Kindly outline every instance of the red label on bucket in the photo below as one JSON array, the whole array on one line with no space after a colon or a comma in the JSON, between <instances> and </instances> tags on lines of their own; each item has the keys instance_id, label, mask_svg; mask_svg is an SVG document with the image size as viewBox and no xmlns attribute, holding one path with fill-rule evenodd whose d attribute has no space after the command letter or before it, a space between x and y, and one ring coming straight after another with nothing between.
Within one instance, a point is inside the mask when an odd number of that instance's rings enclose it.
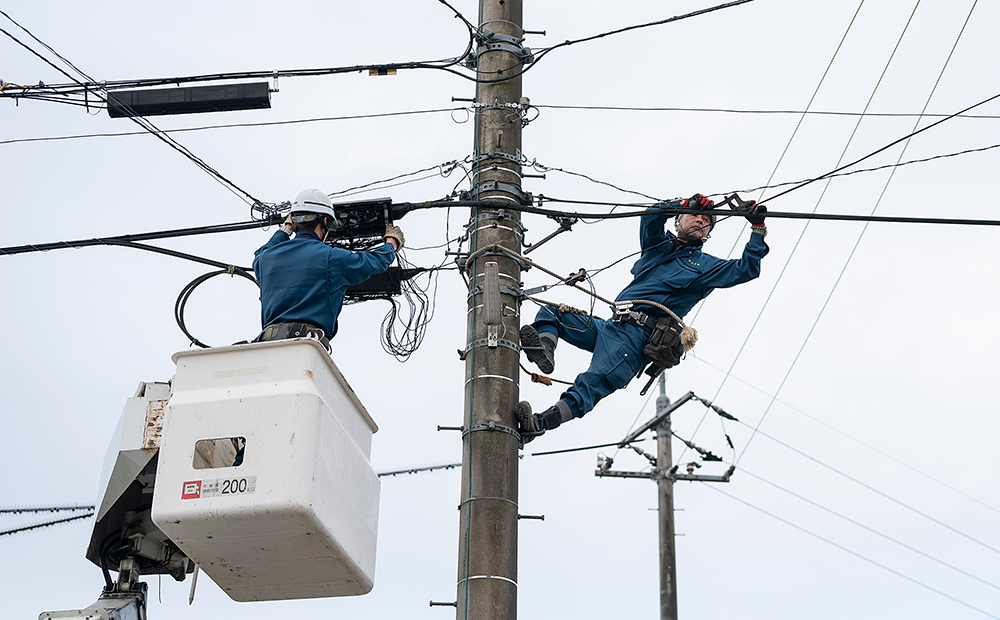
<instances>
[{"instance_id":1,"label":"red label on bucket","mask_svg":"<svg viewBox=\"0 0 1000 620\"><path fill-rule=\"evenodd\" d=\"M202 481L187 481L183 483L181 499L183 500L188 499L198 499L201 495L201 485Z\"/></svg>"}]
</instances>

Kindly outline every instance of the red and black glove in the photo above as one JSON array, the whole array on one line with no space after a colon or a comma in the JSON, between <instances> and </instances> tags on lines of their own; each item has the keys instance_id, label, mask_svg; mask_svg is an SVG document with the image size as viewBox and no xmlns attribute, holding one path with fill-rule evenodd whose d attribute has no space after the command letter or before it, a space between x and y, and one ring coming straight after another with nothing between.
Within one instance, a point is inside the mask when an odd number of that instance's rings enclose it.
<instances>
[{"instance_id":1,"label":"red and black glove","mask_svg":"<svg viewBox=\"0 0 1000 620\"><path fill-rule=\"evenodd\" d=\"M752 226L763 226L765 222L765 218L767 210L763 204L758 204L752 200L748 209L745 214L745 216Z\"/></svg>"},{"instance_id":2,"label":"red and black glove","mask_svg":"<svg viewBox=\"0 0 1000 620\"><path fill-rule=\"evenodd\" d=\"M714 202L705 196L699 193L681 202L681 207L684 208L698 209L705 210L710 209L714 206Z\"/></svg>"}]
</instances>

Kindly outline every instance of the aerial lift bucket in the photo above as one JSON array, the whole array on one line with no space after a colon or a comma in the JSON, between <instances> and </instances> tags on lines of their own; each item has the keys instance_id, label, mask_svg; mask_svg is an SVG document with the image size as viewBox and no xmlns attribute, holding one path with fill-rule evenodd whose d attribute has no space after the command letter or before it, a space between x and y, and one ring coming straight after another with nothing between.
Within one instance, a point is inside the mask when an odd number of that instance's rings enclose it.
<instances>
[{"instance_id":1,"label":"aerial lift bucket","mask_svg":"<svg viewBox=\"0 0 1000 620\"><path fill-rule=\"evenodd\" d=\"M164 417L151 515L152 521L235 601L258 601L367 594L373 588L380 482L370 463L371 439L378 428L321 344L308 339L294 339L181 352L172 356L177 367Z\"/></svg>"}]
</instances>

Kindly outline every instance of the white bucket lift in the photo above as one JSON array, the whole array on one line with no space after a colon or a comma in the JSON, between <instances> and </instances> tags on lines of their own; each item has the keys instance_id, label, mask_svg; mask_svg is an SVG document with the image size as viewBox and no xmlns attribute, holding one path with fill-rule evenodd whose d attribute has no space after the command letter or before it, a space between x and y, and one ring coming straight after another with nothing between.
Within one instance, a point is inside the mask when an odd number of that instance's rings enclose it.
<instances>
[{"instance_id":1,"label":"white bucket lift","mask_svg":"<svg viewBox=\"0 0 1000 620\"><path fill-rule=\"evenodd\" d=\"M152 521L235 601L258 601L366 594L373 587L380 483L370 464L371 438L378 428L321 345L305 338L182 352L173 356L177 369L165 414L152 506Z\"/></svg>"}]
</instances>

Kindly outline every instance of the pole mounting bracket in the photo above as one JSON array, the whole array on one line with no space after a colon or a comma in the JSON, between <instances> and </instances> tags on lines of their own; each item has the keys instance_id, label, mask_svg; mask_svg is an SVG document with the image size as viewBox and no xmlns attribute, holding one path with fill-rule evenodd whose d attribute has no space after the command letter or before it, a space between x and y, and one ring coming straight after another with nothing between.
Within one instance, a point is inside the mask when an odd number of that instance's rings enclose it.
<instances>
[{"instance_id":1,"label":"pole mounting bracket","mask_svg":"<svg viewBox=\"0 0 1000 620\"><path fill-rule=\"evenodd\" d=\"M463 439L468 434L472 432L485 431L500 431L511 435L518 439L519 443L521 440L521 435L516 429L491 421L485 424L479 424L471 426L471 427L463 432Z\"/></svg>"}]
</instances>

